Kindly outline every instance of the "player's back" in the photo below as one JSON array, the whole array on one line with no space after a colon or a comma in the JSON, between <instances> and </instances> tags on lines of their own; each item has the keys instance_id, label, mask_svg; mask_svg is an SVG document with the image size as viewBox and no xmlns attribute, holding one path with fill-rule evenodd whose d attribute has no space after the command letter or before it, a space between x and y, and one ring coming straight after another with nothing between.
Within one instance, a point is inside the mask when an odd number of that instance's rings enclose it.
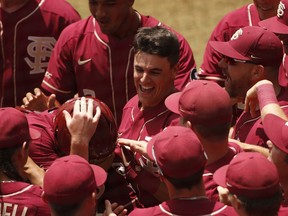
<instances>
[{"instance_id":1,"label":"player's back","mask_svg":"<svg viewBox=\"0 0 288 216\"><path fill-rule=\"evenodd\" d=\"M27 216L45 216L51 215L48 205L41 199L42 190L39 186L31 185L23 182L13 181L1 181L0 184L1 191L0 198L1 196L0 211L0 215Z\"/></svg>"}]
</instances>

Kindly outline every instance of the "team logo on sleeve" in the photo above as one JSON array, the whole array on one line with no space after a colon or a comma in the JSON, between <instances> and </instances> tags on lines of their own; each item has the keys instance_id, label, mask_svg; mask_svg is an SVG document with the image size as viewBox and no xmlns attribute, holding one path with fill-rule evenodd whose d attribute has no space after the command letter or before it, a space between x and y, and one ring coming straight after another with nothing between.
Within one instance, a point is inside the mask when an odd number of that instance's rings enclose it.
<instances>
[{"instance_id":1,"label":"team logo on sleeve","mask_svg":"<svg viewBox=\"0 0 288 216\"><path fill-rule=\"evenodd\" d=\"M239 35L240 37L243 33L243 31L241 28L237 30L233 35L230 40L235 40L239 38Z\"/></svg>"},{"instance_id":2,"label":"team logo on sleeve","mask_svg":"<svg viewBox=\"0 0 288 216\"><path fill-rule=\"evenodd\" d=\"M26 57L25 60L31 69L30 74L36 74L43 73L45 72L53 49L56 42L55 38L51 37L38 37L30 36L29 35L28 40L33 41L28 45L27 50L27 52L30 57Z\"/></svg>"}]
</instances>

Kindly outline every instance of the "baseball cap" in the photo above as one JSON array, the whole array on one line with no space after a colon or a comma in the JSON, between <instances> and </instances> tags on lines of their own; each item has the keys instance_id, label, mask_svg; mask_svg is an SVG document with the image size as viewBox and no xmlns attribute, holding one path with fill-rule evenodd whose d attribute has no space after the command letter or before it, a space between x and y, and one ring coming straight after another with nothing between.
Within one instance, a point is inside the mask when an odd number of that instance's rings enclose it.
<instances>
[{"instance_id":1,"label":"baseball cap","mask_svg":"<svg viewBox=\"0 0 288 216\"><path fill-rule=\"evenodd\" d=\"M40 132L34 129L30 128L29 128L27 119L24 113L14 108L10 107L5 107L7 108L0 108L0 119L1 119L0 123L1 127L0 140L0 148L9 148L19 146L17 145L22 145L25 141L27 142L30 140L38 139L40 136Z\"/></svg>"},{"instance_id":2,"label":"baseball cap","mask_svg":"<svg viewBox=\"0 0 288 216\"><path fill-rule=\"evenodd\" d=\"M263 124L265 132L274 145L287 154L288 154L288 122L281 118L277 116L272 114L269 114L264 117Z\"/></svg>"},{"instance_id":3,"label":"baseball cap","mask_svg":"<svg viewBox=\"0 0 288 216\"><path fill-rule=\"evenodd\" d=\"M96 165L89 164L85 159L77 155L69 155L56 159L48 169L44 175L43 186L44 196L47 201L53 203L60 205L69 205L74 204L81 201L90 195L99 187L105 183L107 176L106 172L100 167Z\"/></svg>"},{"instance_id":4,"label":"baseball cap","mask_svg":"<svg viewBox=\"0 0 288 216\"><path fill-rule=\"evenodd\" d=\"M218 52L225 56L235 59L245 61L249 61L256 64L260 64L264 66L280 66L283 56L283 46L279 38L272 32L268 30L258 26L247 26L237 30L234 34L229 41L225 42L215 41L209 41L210 45Z\"/></svg>"},{"instance_id":5,"label":"baseball cap","mask_svg":"<svg viewBox=\"0 0 288 216\"><path fill-rule=\"evenodd\" d=\"M277 193L280 189L278 173L276 168L274 164L261 154L256 152L241 152L232 159L229 164L224 166L220 168L214 173L213 178L216 184L228 189L232 193L238 196L243 197L249 199L255 199L268 198L272 196Z\"/></svg>"},{"instance_id":6,"label":"baseball cap","mask_svg":"<svg viewBox=\"0 0 288 216\"><path fill-rule=\"evenodd\" d=\"M147 152L150 159L154 161L157 165L159 169L160 174L173 178L178 179L189 177L201 170L205 166L207 159L200 142L195 133L191 129L181 126L169 126L164 130L153 137L148 143L147 148Z\"/></svg>"},{"instance_id":7,"label":"baseball cap","mask_svg":"<svg viewBox=\"0 0 288 216\"><path fill-rule=\"evenodd\" d=\"M166 107L173 112L178 114L188 120L193 124L212 125L222 123L229 123L232 118L232 110L231 101L229 96L225 89L221 87L216 83L212 81L198 80L191 80L181 92L174 93L170 95L166 98L165 103Z\"/></svg>"},{"instance_id":8,"label":"baseball cap","mask_svg":"<svg viewBox=\"0 0 288 216\"><path fill-rule=\"evenodd\" d=\"M259 22L258 24L263 27L264 27L277 34L288 34L288 0L281 0L278 6L277 15L277 16L272 17Z\"/></svg>"}]
</instances>

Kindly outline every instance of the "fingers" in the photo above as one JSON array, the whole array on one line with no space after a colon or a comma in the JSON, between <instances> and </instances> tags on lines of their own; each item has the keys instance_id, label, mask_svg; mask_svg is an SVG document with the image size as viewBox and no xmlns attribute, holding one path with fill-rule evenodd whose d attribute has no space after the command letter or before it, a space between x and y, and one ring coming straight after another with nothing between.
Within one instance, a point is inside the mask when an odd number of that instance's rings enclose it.
<instances>
[{"instance_id":1,"label":"fingers","mask_svg":"<svg viewBox=\"0 0 288 216\"><path fill-rule=\"evenodd\" d=\"M96 113L94 117L93 118L93 122L98 122L100 118L101 114L101 110L100 107L97 107L96 109Z\"/></svg>"},{"instance_id":2,"label":"fingers","mask_svg":"<svg viewBox=\"0 0 288 216\"><path fill-rule=\"evenodd\" d=\"M41 96L43 94L44 95L44 93L43 93L42 92L39 88L35 88L34 91L36 97Z\"/></svg>"},{"instance_id":3,"label":"fingers","mask_svg":"<svg viewBox=\"0 0 288 216\"><path fill-rule=\"evenodd\" d=\"M65 110L63 110L63 112L66 122L66 124L69 124L70 123L72 118L70 114L70 113Z\"/></svg>"},{"instance_id":4,"label":"fingers","mask_svg":"<svg viewBox=\"0 0 288 216\"><path fill-rule=\"evenodd\" d=\"M56 95L55 94L51 94L48 98L48 108L51 108L55 107L56 99Z\"/></svg>"}]
</instances>

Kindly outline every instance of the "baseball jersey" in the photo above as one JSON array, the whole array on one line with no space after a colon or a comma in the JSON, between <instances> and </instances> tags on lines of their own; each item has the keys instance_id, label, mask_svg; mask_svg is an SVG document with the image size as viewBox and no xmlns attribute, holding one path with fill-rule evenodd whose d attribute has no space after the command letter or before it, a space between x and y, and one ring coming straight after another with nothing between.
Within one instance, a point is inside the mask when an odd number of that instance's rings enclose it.
<instances>
[{"instance_id":1,"label":"baseball jersey","mask_svg":"<svg viewBox=\"0 0 288 216\"><path fill-rule=\"evenodd\" d=\"M63 31L53 50L46 74L41 85L44 91L56 94L58 100L61 103L71 98L78 93L78 96L82 96L91 95L106 103L113 113L119 127L122 114L122 109L129 99L136 95L136 89L134 85L133 74L134 51L132 45L134 38L134 34L122 39L111 36L102 33L96 20L91 16L87 18L71 25ZM186 39L178 33L174 32L178 37L180 44L180 58L179 62L180 66L178 74L175 80L175 84L177 88L182 89L191 79L191 72L196 66L192 51ZM144 16L139 14L141 21L141 27L164 25L154 18L149 16Z\"/></svg>"},{"instance_id":2,"label":"baseball jersey","mask_svg":"<svg viewBox=\"0 0 288 216\"><path fill-rule=\"evenodd\" d=\"M74 22L80 20L80 16L69 3L63 0L29 0L24 6L15 12L9 13L0 8L0 20L1 36L0 47L1 51L0 56L0 107L21 105L23 97L25 97L27 92L33 92L34 87L39 87L43 79L52 50L61 32L65 27Z\"/></svg>"},{"instance_id":3,"label":"baseball jersey","mask_svg":"<svg viewBox=\"0 0 288 216\"><path fill-rule=\"evenodd\" d=\"M212 200L217 201L219 201L219 197L217 189L218 186L213 179L213 176L216 170L223 166L228 165L235 155L242 151L239 145L235 143L231 142L229 142L228 145L229 146L228 151L223 157L214 162L210 164L206 165L203 176L203 180L206 192L207 197Z\"/></svg>"},{"instance_id":4,"label":"baseball jersey","mask_svg":"<svg viewBox=\"0 0 288 216\"><path fill-rule=\"evenodd\" d=\"M0 205L0 215L23 216L50 216L50 210L48 204L43 201L41 197L42 189L38 186L32 185L24 182L20 182L14 181L16 182L0 182L0 196L1 200Z\"/></svg>"},{"instance_id":5,"label":"baseball jersey","mask_svg":"<svg viewBox=\"0 0 288 216\"><path fill-rule=\"evenodd\" d=\"M174 113L167 109L163 101L156 106L150 109L144 110L139 110L139 102L138 95L136 95L126 104L123 110L123 114L121 124L119 128L119 137L122 138L145 141L149 141L151 137L157 134L167 127L167 126L179 124L179 115ZM156 205L160 203L153 195L157 190L160 184L160 178L154 174L155 168L154 164L149 160L143 156L137 153L135 153L124 147L117 146L115 150L115 163L112 165L118 173L120 169L124 170L123 175L127 182L134 190L140 203L147 207ZM116 185L110 187L114 189Z\"/></svg>"},{"instance_id":6,"label":"baseball jersey","mask_svg":"<svg viewBox=\"0 0 288 216\"><path fill-rule=\"evenodd\" d=\"M195 197L191 197L189 201L189 198L183 199L179 199L169 200L158 205L153 207L140 209L141 208L135 209L128 215L131 216L160 216L174 215L181 216L198 216L215 215L232 216L237 215L233 208L229 206L224 205L223 203L217 202L212 201L207 198Z\"/></svg>"},{"instance_id":7,"label":"baseball jersey","mask_svg":"<svg viewBox=\"0 0 288 216\"><path fill-rule=\"evenodd\" d=\"M212 48L212 47L209 43L209 41L229 41L233 34L240 28L246 26L253 26L258 25L259 20L260 21L257 9L254 4L250 4L242 7L229 13L222 18L213 31L210 36L204 53L202 65L199 69L198 75L200 79L204 79L216 81L224 87L225 78L222 72L221 68L218 67L218 62L222 59L222 55Z\"/></svg>"},{"instance_id":8,"label":"baseball jersey","mask_svg":"<svg viewBox=\"0 0 288 216\"><path fill-rule=\"evenodd\" d=\"M258 145L264 147L268 147L266 143L269 139L266 134L263 128L260 111L258 109L257 113L257 117L252 118L249 112L243 112L240 116L236 123L233 131L232 138L239 140L246 143ZM277 97L278 101L279 104L285 113L288 114L288 89L286 88L281 88L281 90Z\"/></svg>"},{"instance_id":9,"label":"baseball jersey","mask_svg":"<svg viewBox=\"0 0 288 216\"><path fill-rule=\"evenodd\" d=\"M48 169L53 162L55 160L63 155L57 147L57 142L54 131L53 126L53 120L56 114L57 109L49 110L42 112L29 112L28 110L26 116L28 121L29 127L35 129L41 133L41 137L36 140L32 140L29 146L29 155L33 160L36 164L44 169Z\"/></svg>"}]
</instances>

